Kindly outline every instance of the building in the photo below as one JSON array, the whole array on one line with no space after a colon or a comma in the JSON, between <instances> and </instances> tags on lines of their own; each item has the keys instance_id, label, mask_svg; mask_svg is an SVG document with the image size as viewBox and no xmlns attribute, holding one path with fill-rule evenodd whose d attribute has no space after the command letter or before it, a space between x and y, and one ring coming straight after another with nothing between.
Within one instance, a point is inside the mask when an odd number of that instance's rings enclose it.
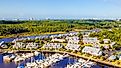
<instances>
[{"instance_id":1,"label":"building","mask_svg":"<svg viewBox=\"0 0 121 68\"><path fill-rule=\"evenodd\" d=\"M80 49L79 41L80 41L78 36L74 36L72 37L66 37L66 39L68 42L66 46L64 47L68 50L71 50L76 51L74 50L79 51Z\"/></svg>"},{"instance_id":2,"label":"building","mask_svg":"<svg viewBox=\"0 0 121 68\"><path fill-rule=\"evenodd\" d=\"M82 33L80 34L84 35L88 35L93 31L89 30L85 30L80 32Z\"/></svg>"},{"instance_id":3,"label":"building","mask_svg":"<svg viewBox=\"0 0 121 68\"><path fill-rule=\"evenodd\" d=\"M111 55L108 59L109 60L115 60L116 58L116 56L115 55Z\"/></svg>"},{"instance_id":4,"label":"building","mask_svg":"<svg viewBox=\"0 0 121 68\"><path fill-rule=\"evenodd\" d=\"M26 43L20 42L16 42L13 46L13 48L19 49L20 48L33 49L34 47L34 49L38 48L38 43Z\"/></svg>"},{"instance_id":5,"label":"building","mask_svg":"<svg viewBox=\"0 0 121 68\"><path fill-rule=\"evenodd\" d=\"M98 28L95 29L92 29L92 32L100 32L102 30Z\"/></svg>"},{"instance_id":6,"label":"building","mask_svg":"<svg viewBox=\"0 0 121 68\"><path fill-rule=\"evenodd\" d=\"M63 47L64 46L60 43L46 43L48 44L44 44L43 47L44 48L49 48L52 49L50 48L59 49Z\"/></svg>"},{"instance_id":7,"label":"building","mask_svg":"<svg viewBox=\"0 0 121 68\"><path fill-rule=\"evenodd\" d=\"M78 44L79 42L80 41L78 36L74 36L72 37L66 37L66 41L67 40L69 44Z\"/></svg>"},{"instance_id":8,"label":"building","mask_svg":"<svg viewBox=\"0 0 121 68\"><path fill-rule=\"evenodd\" d=\"M38 47L38 43L27 43L26 45L26 49L37 49Z\"/></svg>"},{"instance_id":9,"label":"building","mask_svg":"<svg viewBox=\"0 0 121 68\"><path fill-rule=\"evenodd\" d=\"M55 38L50 41L54 42L65 42L65 39L59 39Z\"/></svg>"},{"instance_id":10,"label":"building","mask_svg":"<svg viewBox=\"0 0 121 68\"><path fill-rule=\"evenodd\" d=\"M76 44L68 44L64 47L68 50L71 50L76 51L74 50L79 51L80 51L80 45Z\"/></svg>"},{"instance_id":11,"label":"building","mask_svg":"<svg viewBox=\"0 0 121 68\"><path fill-rule=\"evenodd\" d=\"M76 36L80 33L78 32L69 32L68 35L71 36L77 35Z\"/></svg>"},{"instance_id":12,"label":"building","mask_svg":"<svg viewBox=\"0 0 121 68\"><path fill-rule=\"evenodd\" d=\"M102 50L101 52L100 48L97 48L86 46L82 49L82 52L86 53L97 56L101 56L102 54Z\"/></svg>"},{"instance_id":13,"label":"building","mask_svg":"<svg viewBox=\"0 0 121 68\"><path fill-rule=\"evenodd\" d=\"M110 47L116 46L116 42L111 42L110 45Z\"/></svg>"},{"instance_id":14,"label":"building","mask_svg":"<svg viewBox=\"0 0 121 68\"><path fill-rule=\"evenodd\" d=\"M110 43L110 39L103 39L103 41L105 44Z\"/></svg>"},{"instance_id":15,"label":"building","mask_svg":"<svg viewBox=\"0 0 121 68\"><path fill-rule=\"evenodd\" d=\"M99 44L99 40L95 37L94 38L90 37L84 37L83 39L83 43L86 44Z\"/></svg>"},{"instance_id":16,"label":"building","mask_svg":"<svg viewBox=\"0 0 121 68\"><path fill-rule=\"evenodd\" d=\"M13 48L19 49L20 48L25 48L26 44L25 46L25 43L21 42L16 42L13 46Z\"/></svg>"}]
</instances>

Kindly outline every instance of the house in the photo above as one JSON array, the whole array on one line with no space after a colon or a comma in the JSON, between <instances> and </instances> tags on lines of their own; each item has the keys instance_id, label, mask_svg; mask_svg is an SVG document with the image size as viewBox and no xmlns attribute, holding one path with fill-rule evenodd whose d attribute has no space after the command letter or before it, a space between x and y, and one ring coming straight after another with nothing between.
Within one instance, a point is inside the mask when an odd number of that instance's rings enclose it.
<instances>
[{"instance_id":1,"label":"house","mask_svg":"<svg viewBox=\"0 0 121 68\"><path fill-rule=\"evenodd\" d=\"M87 35L83 35L83 39L84 38L90 37Z\"/></svg>"},{"instance_id":2,"label":"house","mask_svg":"<svg viewBox=\"0 0 121 68\"><path fill-rule=\"evenodd\" d=\"M101 56L102 54L102 50L101 52L100 48L97 48L86 46L82 49L82 52L90 54L97 56Z\"/></svg>"},{"instance_id":3,"label":"house","mask_svg":"<svg viewBox=\"0 0 121 68\"><path fill-rule=\"evenodd\" d=\"M51 38L57 38L59 36L56 34L54 34L49 37Z\"/></svg>"},{"instance_id":4,"label":"house","mask_svg":"<svg viewBox=\"0 0 121 68\"><path fill-rule=\"evenodd\" d=\"M67 35L66 40L79 40L79 37L78 36L68 37Z\"/></svg>"},{"instance_id":5,"label":"house","mask_svg":"<svg viewBox=\"0 0 121 68\"><path fill-rule=\"evenodd\" d=\"M13 48L19 49L20 48L32 49L33 48L38 48L38 43L26 43L20 42L16 42L13 46Z\"/></svg>"},{"instance_id":6,"label":"house","mask_svg":"<svg viewBox=\"0 0 121 68\"><path fill-rule=\"evenodd\" d=\"M27 43L26 48L27 49L33 49L34 47L34 49L38 48L38 43Z\"/></svg>"},{"instance_id":7,"label":"house","mask_svg":"<svg viewBox=\"0 0 121 68\"><path fill-rule=\"evenodd\" d=\"M65 42L65 39L59 39L55 38L50 41L54 42L56 41L59 42Z\"/></svg>"},{"instance_id":8,"label":"house","mask_svg":"<svg viewBox=\"0 0 121 68\"><path fill-rule=\"evenodd\" d=\"M69 44L78 44L79 42L80 41L78 36L74 36L72 37L66 37L66 41L67 40Z\"/></svg>"},{"instance_id":9,"label":"house","mask_svg":"<svg viewBox=\"0 0 121 68\"><path fill-rule=\"evenodd\" d=\"M59 49L63 47L64 46L60 43L46 43L48 44L44 44L43 47L44 48L50 48Z\"/></svg>"},{"instance_id":10,"label":"house","mask_svg":"<svg viewBox=\"0 0 121 68\"><path fill-rule=\"evenodd\" d=\"M79 44L79 41L81 40L70 40L69 39L68 44Z\"/></svg>"},{"instance_id":11,"label":"house","mask_svg":"<svg viewBox=\"0 0 121 68\"><path fill-rule=\"evenodd\" d=\"M114 55L112 55L107 59L111 60L115 60L116 58L116 56Z\"/></svg>"},{"instance_id":12,"label":"house","mask_svg":"<svg viewBox=\"0 0 121 68\"><path fill-rule=\"evenodd\" d=\"M93 31L89 30L85 30L80 32L82 33L80 34L84 35L88 35Z\"/></svg>"},{"instance_id":13,"label":"house","mask_svg":"<svg viewBox=\"0 0 121 68\"><path fill-rule=\"evenodd\" d=\"M79 32L69 32L68 35L71 36L78 35Z\"/></svg>"},{"instance_id":14,"label":"house","mask_svg":"<svg viewBox=\"0 0 121 68\"><path fill-rule=\"evenodd\" d=\"M103 39L103 41L105 44L110 43L110 39Z\"/></svg>"},{"instance_id":15,"label":"house","mask_svg":"<svg viewBox=\"0 0 121 68\"><path fill-rule=\"evenodd\" d=\"M84 37L83 39L83 43L86 44L99 44L99 40L95 37L94 38L90 37Z\"/></svg>"},{"instance_id":16,"label":"house","mask_svg":"<svg viewBox=\"0 0 121 68\"><path fill-rule=\"evenodd\" d=\"M111 42L110 44L110 48L111 47L115 46L116 42Z\"/></svg>"},{"instance_id":17,"label":"house","mask_svg":"<svg viewBox=\"0 0 121 68\"><path fill-rule=\"evenodd\" d=\"M102 30L97 28L95 29L93 29L92 32L100 32Z\"/></svg>"},{"instance_id":18,"label":"house","mask_svg":"<svg viewBox=\"0 0 121 68\"><path fill-rule=\"evenodd\" d=\"M68 50L72 50L75 51L75 50L79 51L80 49L80 45L78 45L80 40L79 41L79 37L78 36L74 36L72 37L66 37L66 39L68 42L65 48Z\"/></svg>"},{"instance_id":19,"label":"house","mask_svg":"<svg viewBox=\"0 0 121 68\"><path fill-rule=\"evenodd\" d=\"M76 44L68 44L64 47L68 50L71 50L76 51L74 50L79 51L80 49L80 45Z\"/></svg>"},{"instance_id":20,"label":"house","mask_svg":"<svg viewBox=\"0 0 121 68\"><path fill-rule=\"evenodd\" d=\"M109 49L109 45L104 45L105 50L106 49Z\"/></svg>"},{"instance_id":21,"label":"house","mask_svg":"<svg viewBox=\"0 0 121 68\"><path fill-rule=\"evenodd\" d=\"M13 48L19 49L20 48L25 48L26 44L25 46L25 43L21 42L16 42L13 46Z\"/></svg>"}]
</instances>

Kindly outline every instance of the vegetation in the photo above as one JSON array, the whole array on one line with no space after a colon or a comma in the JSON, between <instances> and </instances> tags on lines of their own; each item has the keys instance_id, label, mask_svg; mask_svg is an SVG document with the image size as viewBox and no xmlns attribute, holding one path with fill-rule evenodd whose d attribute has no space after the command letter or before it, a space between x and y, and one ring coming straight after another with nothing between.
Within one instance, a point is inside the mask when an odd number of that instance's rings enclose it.
<instances>
[{"instance_id":1,"label":"vegetation","mask_svg":"<svg viewBox=\"0 0 121 68\"><path fill-rule=\"evenodd\" d=\"M0 36L6 36L16 34L19 36L19 34L23 33L30 34L36 34L45 33L50 32L48 33L55 32L64 32L73 31L75 29L87 29L100 28L105 29L109 28L108 29L110 28L119 27L119 26L121 23L120 21L106 20L48 20L32 21L18 21L20 20L16 21L9 21L1 20L0 23Z\"/></svg>"},{"instance_id":2,"label":"vegetation","mask_svg":"<svg viewBox=\"0 0 121 68\"><path fill-rule=\"evenodd\" d=\"M116 43L121 44L121 35L120 31L121 33L121 28L112 28L114 29L104 30L100 31L102 32L94 33L93 33L89 35L93 37L97 37L101 40L106 39L111 39L113 41L118 42Z\"/></svg>"}]
</instances>

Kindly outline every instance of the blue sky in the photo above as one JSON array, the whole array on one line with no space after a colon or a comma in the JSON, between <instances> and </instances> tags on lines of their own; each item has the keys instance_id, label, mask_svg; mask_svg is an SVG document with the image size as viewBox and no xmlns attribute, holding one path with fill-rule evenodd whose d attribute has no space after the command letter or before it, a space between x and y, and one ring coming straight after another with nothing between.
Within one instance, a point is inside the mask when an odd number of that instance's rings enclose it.
<instances>
[{"instance_id":1,"label":"blue sky","mask_svg":"<svg viewBox=\"0 0 121 68\"><path fill-rule=\"evenodd\" d=\"M94 18L92 17L97 18L118 18L120 17L121 19L121 0L0 0L0 18L31 18L29 17L38 18Z\"/></svg>"}]
</instances>

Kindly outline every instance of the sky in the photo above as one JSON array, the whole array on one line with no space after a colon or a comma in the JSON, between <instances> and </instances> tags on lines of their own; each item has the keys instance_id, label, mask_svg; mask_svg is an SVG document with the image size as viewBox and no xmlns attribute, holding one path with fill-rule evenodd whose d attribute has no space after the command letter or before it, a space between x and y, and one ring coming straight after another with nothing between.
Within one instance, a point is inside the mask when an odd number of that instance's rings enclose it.
<instances>
[{"instance_id":1,"label":"sky","mask_svg":"<svg viewBox=\"0 0 121 68\"><path fill-rule=\"evenodd\" d=\"M64 19L65 18L75 18L73 19L80 18L121 18L121 0L0 0L0 18L44 18L42 19L47 18L60 18Z\"/></svg>"}]
</instances>

